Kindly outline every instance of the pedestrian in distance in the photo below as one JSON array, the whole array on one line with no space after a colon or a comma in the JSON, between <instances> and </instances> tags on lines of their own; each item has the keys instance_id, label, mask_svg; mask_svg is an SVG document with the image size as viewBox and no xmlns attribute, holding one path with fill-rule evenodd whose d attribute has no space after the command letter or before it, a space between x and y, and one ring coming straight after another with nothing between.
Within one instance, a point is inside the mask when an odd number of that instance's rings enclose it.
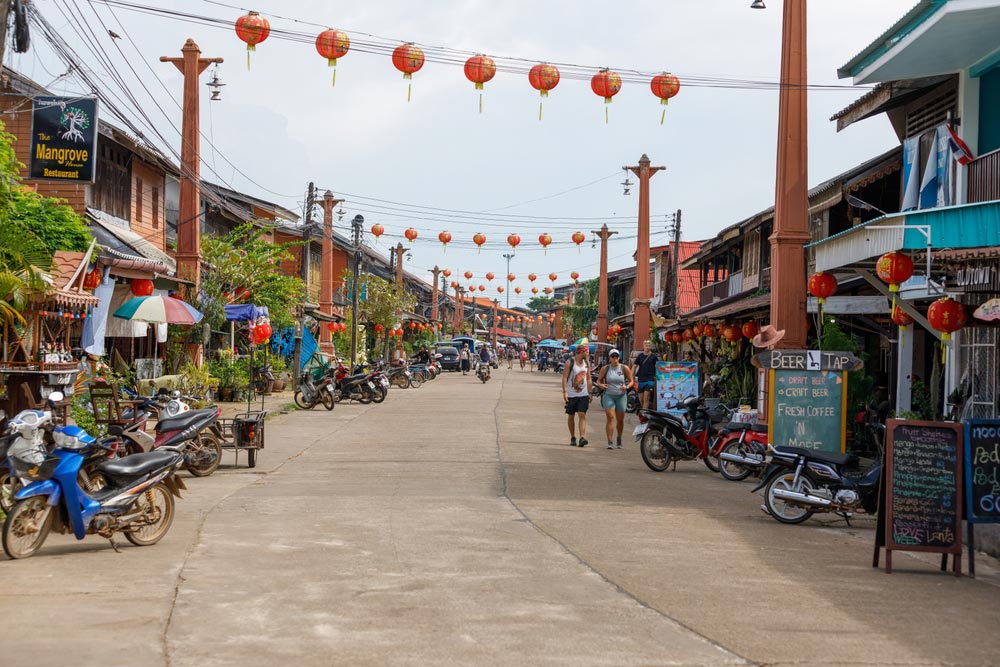
<instances>
[{"instance_id":1,"label":"pedestrian in distance","mask_svg":"<svg viewBox=\"0 0 1000 667\"><path fill-rule=\"evenodd\" d=\"M460 359L462 375L467 375L471 368L471 356L472 356L467 343L464 343L460 352Z\"/></svg>"},{"instance_id":2,"label":"pedestrian in distance","mask_svg":"<svg viewBox=\"0 0 1000 667\"><path fill-rule=\"evenodd\" d=\"M658 359L657 355L653 352L651 341L647 340L643 343L643 352L638 355L632 368L633 376L635 377L642 407L648 410L651 397L655 390L656 378L656 366Z\"/></svg>"},{"instance_id":3,"label":"pedestrian in distance","mask_svg":"<svg viewBox=\"0 0 1000 667\"><path fill-rule=\"evenodd\" d=\"M520 366L522 373L525 368L527 363L527 358L528 356L526 350L522 349L519 354Z\"/></svg>"},{"instance_id":4,"label":"pedestrian in distance","mask_svg":"<svg viewBox=\"0 0 1000 667\"><path fill-rule=\"evenodd\" d=\"M513 362L516 352L513 346L508 346L505 351L506 356L508 364L508 370L511 370L513 367Z\"/></svg>"},{"instance_id":5,"label":"pedestrian in distance","mask_svg":"<svg viewBox=\"0 0 1000 667\"><path fill-rule=\"evenodd\" d=\"M407 361L407 355L403 347L402 341L397 341L393 354L393 364L396 366L405 366Z\"/></svg>"},{"instance_id":6,"label":"pedestrian in distance","mask_svg":"<svg viewBox=\"0 0 1000 667\"><path fill-rule=\"evenodd\" d=\"M572 362L566 364L562 378L563 394L565 405L565 411L568 417L568 427L571 437L570 446L585 447L588 443L586 436L586 415L592 395L592 381L588 357L590 349L585 345L581 345L574 348ZM576 436L576 429L577 423L579 428L579 442Z\"/></svg>"},{"instance_id":7,"label":"pedestrian in distance","mask_svg":"<svg viewBox=\"0 0 1000 667\"><path fill-rule=\"evenodd\" d=\"M633 381L632 370L620 362L620 353L616 348L609 351L609 363L604 365L601 369L596 383L598 388L602 390L601 403L606 415L607 449L613 449L612 439L617 428L616 447L622 449L622 438L624 427L624 420L627 404L627 392Z\"/></svg>"},{"instance_id":8,"label":"pedestrian in distance","mask_svg":"<svg viewBox=\"0 0 1000 667\"><path fill-rule=\"evenodd\" d=\"M479 363L483 366L485 366L487 375L488 377L490 374L490 367L491 355L489 345L483 344L480 350L479 357Z\"/></svg>"}]
</instances>

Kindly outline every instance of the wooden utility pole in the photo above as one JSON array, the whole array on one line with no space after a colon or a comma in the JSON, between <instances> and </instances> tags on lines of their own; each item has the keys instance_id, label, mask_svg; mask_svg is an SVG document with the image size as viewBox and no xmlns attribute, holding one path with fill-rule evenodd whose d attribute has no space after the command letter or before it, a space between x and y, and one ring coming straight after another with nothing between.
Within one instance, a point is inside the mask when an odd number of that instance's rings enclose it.
<instances>
[{"instance_id":1,"label":"wooden utility pole","mask_svg":"<svg viewBox=\"0 0 1000 667\"><path fill-rule=\"evenodd\" d=\"M496 352L498 339L498 315L499 299L495 298L492 302L493 303L492 316L492 344L494 352Z\"/></svg>"},{"instance_id":2,"label":"wooden utility pole","mask_svg":"<svg viewBox=\"0 0 1000 667\"><path fill-rule=\"evenodd\" d=\"M333 212L335 207L344 201L336 199L331 191L327 190L324 194L322 206L324 211L322 245L321 279L320 312L331 317L333 313L333 295L335 278L333 274ZM327 353L333 353L332 334L327 327L321 327L321 349Z\"/></svg>"},{"instance_id":3,"label":"wooden utility pole","mask_svg":"<svg viewBox=\"0 0 1000 667\"><path fill-rule=\"evenodd\" d=\"M173 63L184 77L182 117L181 173L179 192L177 251L177 276L194 283L193 292L197 294L200 284L200 229L201 225L200 176L199 83L200 74L212 64L224 62L222 58L200 58L201 50L190 37L182 48L182 58L161 57L160 61Z\"/></svg>"},{"instance_id":4,"label":"wooden utility pole","mask_svg":"<svg viewBox=\"0 0 1000 667\"><path fill-rule=\"evenodd\" d=\"M7 41L8 24L9 18L9 13L12 3L8 0L4 0L0 2L0 70L2 70Z\"/></svg>"},{"instance_id":5,"label":"wooden utility pole","mask_svg":"<svg viewBox=\"0 0 1000 667\"><path fill-rule=\"evenodd\" d=\"M395 256L395 269L396 271L395 278L398 285L402 286L404 282L403 279L403 256L405 252L404 247L400 241L394 250Z\"/></svg>"},{"instance_id":6,"label":"wooden utility pole","mask_svg":"<svg viewBox=\"0 0 1000 667\"><path fill-rule=\"evenodd\" d=\"M436 265L432 270L434 277L432 291L432 307L431 320L436 323L439 318L439 300L438 296L439 292L438 281L439 276L442 270Z\"/></svg>"},{"instance_id":7,"label":"wooden utility pole","mask_svg":"<svg viewBox=\"0 0 1000 667\"><path fill-rule=\"evenodd\" d=\"M637 241L636 264L637 269L633 302L634 322L634 341L637 346L650 338L651 312L650 314L651 293L649 279L650 202L649 179L657 172L666 167L652 167L647 155L643 154L637 167L625 167L639 178L638 237ZM604 333L601 340L607 339Z\"/></svg>"},{"instance_id":8,"label":"wooden utility pole","mask_svg":"<svg viewBox=\"0 0 1000 667\"><path fill-rule=\"evenodd\" d=\"M462 324L464 320L464 289L460 286L455 286L455 296L456 304L454 320L454 334L457 335L461 333Z\"/></svg>"},{"instance_id":9,"label":"wooden utility pole","mask_svg":"<svg viewBox=\"0 0 1000 667\"><path fill-rule=\"evenodd\" d=\"M807 329L806 303L807 291L806 264L804 245L810 241L808 206L807 95L806 0L786 0L783 4L782 58L780 80L774 229L771 238L771 290L770 323L777 329L785 331L785 337L774 347L789 349L802 349L806 347Z\"/></svg>"},{"instance_id":10,"label":"wooden utility pole","mask_svg":"<svg viewBox=\"0 0 1000 667\"><path fill-rule=\"evenodd\" d=\"M600 230L591 232L601 240L599 290L597 321L597 335L599 341L606 341L608 334L609 315L608 294L608 240L618 232L610 231L605 223Z\"/></svg>"}]
</instances>

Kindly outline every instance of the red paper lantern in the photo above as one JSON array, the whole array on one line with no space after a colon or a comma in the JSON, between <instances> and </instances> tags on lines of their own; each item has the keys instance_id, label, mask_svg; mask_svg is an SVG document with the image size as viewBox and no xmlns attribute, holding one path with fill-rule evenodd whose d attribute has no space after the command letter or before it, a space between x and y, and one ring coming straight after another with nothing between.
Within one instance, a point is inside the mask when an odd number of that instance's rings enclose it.
<instances>
[{"instance_id":1,"label":"red paper lantern","mask_svg":"<svg viewBox=\"0 0 1000 667\"><path fill-rule=\"evenodd\" d=\"M374 328L375 332L379 334L383 332L384 328L384 326L380 324L376 324Z\"/></svg>"},{"instance_id":2,"label":"red paper lantern","mask_svg":"<svg viewBox=\"0 0 1000 667\"><path fill-rule=\"evenodd\" d=\"M520 294L522 290L521 289L520 287L516 287L515 286L514 291L516 294Z\"/></svg>"},{"instance_id":3,"label":"red paper lantern","mask_svg":"<svg viewBox=\"0 0 1000 667\"><path fill-rule=\"evenodd\" d=\"M545 287L544 289L543 287L543 292L547 295L552 293L552 291L553 291L551 287Z\"/></svg>"},{"instance_id":4,"label":"red paper lantern","mask_svg":"<svg viewBox=\"0 0 1000 667\"><path fill-rule=\"evenodd\" d=\"M548 96L548 92L556 87L560 80L560 73L556 66L546 63L535 64L530 70L528 74L529 82L532 87L540 92L540 97L544 98ZM542 103L540 100L539 107L539 120L542 119Z\"/></svg>"},{"instance_id":5,"label":"red paper lantern","mask_svg":"<svg viewBox=\"0 0 1000 667\"><path fill-rule=\"evenodd\" d=\"M579 275L580 275L577 271L573 271L570 275L571 279L575 282L579 279Z\"/></svg>"},{"instance_id":6,"label":"red paper lantern","mask_svg":"<svg viewBox=\"0 0 1000 667\"><path fill-rule=\"evenodd\" d=\"M449 269L443 269L442 274L445 278L449 278L452 274L451 270Z\"/></svg>"},{"instance_id":7,"label":"red paper lantern","mask_svg":"<svg viewBox=\"0 0 1000 667\"><path fill-rule=\"evenodd\" d=\"M731 324L725 326L723 329L723 337L732 342L738 342L743 336L741 328Z\"/></svg>"},{"instance_id":8,"label":"red paper lantern","mask_svg":"<svg viewBox=\"0 0 1000 667\"><path fill-rule=\"evenodd\" d=\"M331 322L332 323L328 323L328 330L332 333L338 332L338 328L337 323Z\"/></svg>"},{"instance_id":9,"label":"red paper lantern","mask_svg":"<svg viewBox=\"0 0 1000 667\"><path fill-rule=\"evenodd\" d=\"M318 35L315 44L318 54L328 60L328 66L334 68L332 80L332 85L335 85L336 77L336 69L337 59L347 54L350 48L350 40L348 36L345 32L334 29L328 29Z\"/></svg>"},{"instance_id":10,"label":"red paper lantern","mask_svg":"<svg viewBox=\"0 0 1000 667\"><path fill-rule=\"evenodd\" d=\"M504 287L502 286L498 286L497 288L497 292L501 294L504 292Z\"/></svg>"},{"instance_id":11,"label":"red paper lantern","mask_svg":"<svg viewBox=\"0 0 1000 667\"><path fill-rule=\"evenodd\" d=\"M605 68L592 77L591 85L593 92L597 95L604 98L605 104L610 104L614 95L618 94L622 85L621 77L617 73ZM606 124L608 121L608 111L607 106L605 108Z\"/></svg>"},{"instance_id":12,"label":"red paper lantern","mask_svg":"<svg viewBox=\"0 0 1000 667\"><path fill-rule=\"evenodd\" d=\"M694 332L690 327L682 332L682 340L686 342L691 341L695 338Z\"/></svg>"},{"instance_id":13,"label":"red paper lantern","mask_svg":"<svg viewBox=\"0 0 1000 667\"><path fill-rule=\"evenodd\" d=\"M539 293L539 289L536 287L532 287L531 290L532 294L538 295L537 294Z\"/></svg>"},{"instance_id":14,"label":"red paper lantern","mask_svg":"<svg viewBox=\"0 0 1000 667\"><path fill-rule=\"evenodd\" d=\"M239 286L235 291L234 295L237 300L244 300L249 299L252 293L250 289L243 286Z\"/></svg>"},{"instance_id":15,"label":"red paper lantern","mask_svg":"<svg viewBox=\"0 0 1000 667\"><path fill-rule=\"evenodd\" d=\"M379 224L376 224L371 227L371 233L377 238L384 234L385 229L383 225Z\"/></svg>"},{"instance_id":16,"label":"red paper lantern","mask_svg":"<svg viewBox=\"0 0 1000 667\"><path fill-rule=\"evenodd\" d=\"M520 244L521 240L520 236L516 234L510 234L507 238L507 242L512 248L516 248Z\"/></svg>"},{"instance_id":17,"label":"red paper lantern","mask_svg":"<svg viewBox=\"0 0 1000 667\"><path fill-rule=\"evenodd\" d=\"M572 240L578 247L578 253L581 252L581 244L585 243L586 237L582 232L576 232L571 236Z\"/></svg>"},{"instance_id":18,"label":"red paper lantern","mask_svg":"<svg viewBox=\"0 0 1000 667\"><path fill-rule=\"evenodd\" d=\"M452 281L450 284L451 288L456 289L459 287L459 283L456 281Z\"/></svg>"},{"instance_id":19,"label":"red paper lantern","mask_svg":"<svg viewBox=\"0 0 1000 667\"><path fill-rule=\"evenodd\" d=\"M265 322L265 323L255 326L251 331L251 341L255 344L260 344L266 342L272 334L272 329L270 324Z\"/></svg>"},{"instance_id":20,"label":"red paper lantern","mask_svg":"<svg viewBox=\"0 0 1000 667\"><path fill-rule=\"evenodd\" d=\"M891 316L892 321L899 327L905 327L914 323L914 319L898 305L893 308Z\"/></svg>"},{"instance_id":21,"label":"red paper lantern","mask_svg":"<svg viewBox=\"0 0 1000 667\"><path fill-rule=\"evenodd\" d=\"M491 282L495 278L495 274L491 272L489 272L485 274L487 281Z\"/></svg>"},{"instance_id":22,"label":"red paper lantern","mask_svg":"<svg viewBox=\"0 0 1000 667\"><path fill-rule=\"evenodd\" d=\"M932 303L927 314L928 321L932 328L943 333L942 339L946 341L950 339L950 335L963 327L966 321L966 314L964 306L950 297L943 297Z\"/></svg>"},{"instance_id":23,"label":"red paper lantern","mask_svg":"<svg viewBox=\"0 0 1000 667\"><path fill-rule=\"evenodd\" d=\"M468 59L464 67L464 71L466 78L475 84L475 89L482 91L485 83L490 81L496 75L496 64L492 59L484 55L477 55ZM482 112L482 94L480 94L479 103L479 111Z\"/></svg>"},{"instance_id":24,"label":"red paper lantern","mask_svg":"<svg viewBox=\"0 0 1000 667\"><path fill-rule=\"evenodd\" d=\"M100 285L103 279L103 275L100 269L95 268L85 274L83 285L83 290L92 291Z\"/></svg>"},{"instance_id":25,"label":"red paper lantern","mask_svg":"<svg viewBox=\"0 0 1000 667\"><path fill-rule=\"evenodd\" d=\"M507 281L510 282L514 282L516 279L516 275L512 273L508 273L507 276Z\"/></svg>"},{"instance_id":26,"label":"red paper lantern","mask_svg":"<svg viewBox=\"0 0 1000 667\"><path fill-rule=\"evenodd\" d=\"M537 275L533 273L530 273L528 276L529 281L533 282L537 279Z\"/></svg>"},{"instance_id":27,"label":"red paper lantern","mask_svg":"<svg viewBox=\"0 0 1000 667\"><path fill-rule=\"evenodd\" d=\"M486 288L484 285L480 284L478 287L478 289L480 292L484 292Z\"/></svg>"},{"instance_id":28,"label":"red paper lantern","mask_svg":"<svg viewBox=\"0 0 1000 667\"><path fill-rule=\"evenodd\" d=\"M411 244L418 236L418 232L413 228L407 228L404 233L404 235L408 240Z\"/></svg>"},{"instance_id":29,"label":"red paper lantern","mask_svg":"<svg viewBox=\"0 0 1000 667\"><path fill-rule=\"evenodd\" d=\"M889 291L895 293L899 291L899 286L913 276L914 267L912 259L904 253L897 251L892 251L881 256L876 265L876 273L880 279L889 284Z\"/></svg>"},{"instance_id":30,"label":"red paper lantern","mask_svg":"<svg viewBox=\"0 0 1000 667\"><path fill-rule=\"evenodd\" d=\"M487 239L485 235L481 233L478 233L473 236L473 242L477 245L477 251L481 253L481 248L485 243Z\"/></svg>"},{"instance_id":31,"label":"red paper lantern","mask_svg":"<svg viewBox=\"0 0 1000 667\"><path fill-rule=\"evenodd\" d=\"M555 273L550 273L548 277L549 277L550 281L554 282L558 279L558 275Z\"/></svg>"},{"instance_id":32,"label":"red paper lantern","mask_svg":"<svg viewBox=\"0 0 1000 667\"><path fill-rule=\"evenodd\" d=\"M835 277L831 274L820 271L814 274L809 278L808 285L808 290L812 296L816 297L821 305L825 303L826 299L835 294L837 289L837 282Z\"/></svg>"},{"instance_id":33,"label":"red paper lantern","mask_svg":"<svg viewBox=\"0 0 1000 667\"><path fill-rule=\"evenodd\" d=\"M741 329L742 335L748 339L752 339L759 331L759 327L755 321L749 321L744 323Z\"/></svg>"},{"instance_id":34,"label":"red paper lantern","mask_svg":"<svg viewBox=\"0 0 1000 667\"><path fill-rule=\"evenodd\" d=\"M148 279L133 279L130 284L130 290L133 295L139 297L143 297L152 295L154 288L153 281Z\"/></svg>"},{"instance_id":35,"label":"red paper lantern","mask_svg":"<svg viewBox=\"0 0 1000 667\"><path fill-rule=\"evenodd\" d=\"M464 273L464 277L468 280L469 280L474 276L473 272L469 271L467 271Z\"/></svg>"},{"instance_id":36,"label":"red paper lantern","mask_svg":"<svg viewBox=\"0 0 1000 667\"><path fill-rule=\"evenodd\" d=\"M445 231L439 233L438 237L439 241L443 244L445 253L447 245L452 239L451 233Z\"/></svg>"},{"instance_id":37,"label":"red paper lantern","mask_svg":"<svg viewBox=\"0 0 1000 667\"><path fill-rule=\"evenodd\" d=\"M712 324L705 324L702 328L702 334L705 338L712 339L716 338L717 332L715 328Z\"/></svg>"},{"instance_id":38,"label":"red paper lantern","mask_svg":"<svg viewBox=\"0 0 1000 667\"><path fill-rule=\"evenodd\" d=\"M650 85L653 94L660 99L662 105L668 105L669 99L673 97L679 92L680 84L679 79L675 76L669 73L664 72L652 78ZM664 122L666 109L664 109L661 115L661 126Z\"/></svg>"},{"instance_id":39,"label":"red paper lantern","mask_svg":"<svg viewBox=\"0 0 1000 667\"><path fill-rule=\"evenodd\" d=\"M678 331L670 333L671 341L675 343L681 343L683 340L683 334Z\"/></svg>"},{"instance_id":40,"label":"red paper lantern","mask_svg":"<svg viewBox=\"0 0 1000 667\"><path fill-rule=\"evenodd\" d=\"M696 337L700 337L702 334L702 324L700 323L696 323L692 328L693 333Z\"/></svg>"},{"instance_id":41,"label":"red paper lantern","mask_svg":"<svg viewBox=\"0 0 1000 667\"><path fill-rule=\"evenodd\" d=\"M545 254L547 254L547 248L552 242L552 238L549 234L545 233L540 235L538 239L540 244L542 245L545 250Z\"/></svg>"},{"instance_id":42,"label":"red paper lantern","mask_svg":"<svg viewBox=\"0 0 1000 667\"><path fill-rule=\"evenodd\" d=\"M235 30L239 38L247 44L247 50L248 54L247 59L248 71L250 67L250 52L256 50L256 45L263 42L268 38L270 31L269 21L258 13L251 10L248 14L242 16L235 22Z\"/></svg>"},{"instance_id":43,"label":"red paper lantern","mask_svg":"<svg viewBox=\"0 0 1000 667\"><path fill-rule=\"evenodd\" d=\"M411 43L407 43L401 45L394 50L392 56L392 61L397 70L402 71L404 80L412 80L412 74L418 71L422 68L425 59L422 50ZM411 101L412 83L408 85L408 92L407 101Z\"/></svg>"}]
</instances>

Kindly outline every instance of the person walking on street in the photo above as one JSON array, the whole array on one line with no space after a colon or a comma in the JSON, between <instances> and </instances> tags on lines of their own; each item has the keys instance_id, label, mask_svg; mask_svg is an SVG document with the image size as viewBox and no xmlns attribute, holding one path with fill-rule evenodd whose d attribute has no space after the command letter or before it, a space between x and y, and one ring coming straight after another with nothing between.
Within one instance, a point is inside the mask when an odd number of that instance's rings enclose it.
<instances>
[{"instance_id":1,"label":"person walking on street","mask_svg":"<svg viewBox=\"0 0 1000 667\"><path fill-rule=\"evenodd\" d=\"M509 345L506 349L505 352L508 364L508 370L511 370L513 367L513 362L516 352L513 346Z\"/></svg>"},{"instance_id":2,"label":"person walking on street","mask_svg":"<svg viewBox=\"0 0 1000 667\"><path fill-rule=\"evenodd\" d=\"M522 371L524 370L527 362L528 355L525 349L521 349L519 355L520 363L520 367Z\"/></svg>"},{"instance_id":3,"label":"person walking on street","mask_svg":"<svg viewBox=\"0 0 1000 667\"><path fill-rule=\"evenodd\" d=\"M393 352L393 366L405 366L407 362L407 356L403 346L402 341L397 341L396 346Z\"/></svg>"},{"instance_id":4,"label":"person walking on street","mask_svg":"<svg viewBox=\"0 0 1000 667\"><path fill-rule=\"evenodd\" d=\"M639 393L641 403L644 409L649 409L650 399L655 390L657 355L653 352L651 341L647 340L643 343L643 352L636 357L632 370L633 374L638 384L637 389Z\"/></svg>"},{"instance_id":5,"label":"person walking on street","mask_svg":"<svg viewBox=\"0 0 1000 667\"><path fill-rule=\"evenodd\" d=\"M467 343L464 344L460 353L460 359L462 375L467 375L471 367L471 354Z\"/></svg>"},{"instance_id":6,"label":"person walking on street","mask_svg":"<svg viewBox=\"0 0 1000 667\"><path fill-rule=\"evenodd\" d=\"M601 368L597 382L597 387L602 390L601 403L606 415L607 449L613 449L613 444L612 440L617 426L617 436L616 445L618 449L622 449L622 438L624 427L624 419L627 403L627 392L633 381L632 370L620 363L620 352L616 349L612 349L609 353L609 363Z\"/></svg>"},{"instance_id":7,"label":"person walking on street","mask_svg":"<svg viewBox=\"0 0 1000 667\"><path fill-rule=\"evenodd\" d=\"M567 363L562 377L563 395L565 403L565 411L568 417L568 427L571 437L570 446L585 447L588 443L586 436L586 415L592 395L592 380L588 358L589 348L583 344L573 350L574 356L571 362ZM576 421L579 426L579 442L576 437Z\"/></svg>"}]
</instances>

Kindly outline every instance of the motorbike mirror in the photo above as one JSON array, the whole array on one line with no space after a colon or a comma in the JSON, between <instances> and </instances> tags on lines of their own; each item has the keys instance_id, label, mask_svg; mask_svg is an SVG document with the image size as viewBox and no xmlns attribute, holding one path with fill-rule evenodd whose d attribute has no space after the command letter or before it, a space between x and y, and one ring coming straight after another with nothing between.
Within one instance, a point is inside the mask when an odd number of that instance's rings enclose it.
<instances>
[{"instance_id":1,"label":"motorbike mirror","mask_svg":"<svg viewBox=\"0 0 1000 667\"><path fill-rule=\"evenodd\" d=\"M54 391L48 395L47 401L53 404L61 401L64 399L64 395L62 392Z\"/></svg>"},{"instance_id":2,"label":"motorbike mirror","mask_svg":"<svg viewBox=\"0 0 1000 667\"><path fill-rule=\"evenodd\" d=\"M170 391L170 395L171 399L177 400L181 398L181 394L179 390L175 390L171 392Z\"/></svg>"}]
</instances>

